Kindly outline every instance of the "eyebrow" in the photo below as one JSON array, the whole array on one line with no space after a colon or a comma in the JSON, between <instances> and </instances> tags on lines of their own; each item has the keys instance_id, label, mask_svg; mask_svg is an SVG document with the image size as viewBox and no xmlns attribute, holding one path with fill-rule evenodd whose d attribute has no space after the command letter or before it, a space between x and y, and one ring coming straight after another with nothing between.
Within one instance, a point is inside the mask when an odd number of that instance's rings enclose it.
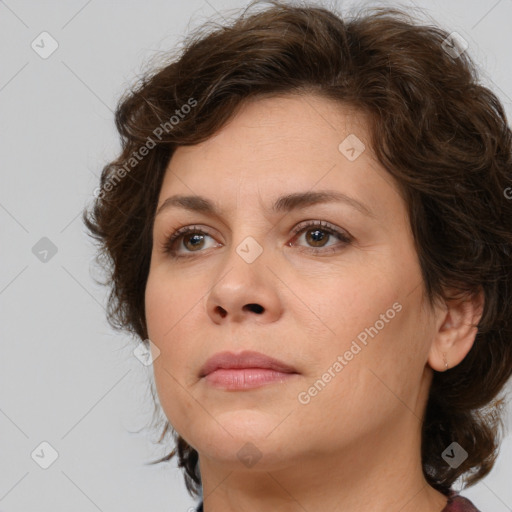
<instances>
[{"instance_id":1,"label":"eyebrow","mask_svg":"<svg viewBox=\"0 0 512 512\"><path fill-rule=\"evenodd\" d=\"M339 202L347 204L366 216L375 218L375 214L365 205L357 200L341 192L329 190L315 191L299 192L281 196L272 205L271 210L274 214L287 212L312 205L330 202ZM174 195L169 197L161 204L156 213L155 217L163 211L174 207L196 212L220 216L220 212L216 206L208 199L204 197L196 195Z\"/></svg>"}]
</instances>

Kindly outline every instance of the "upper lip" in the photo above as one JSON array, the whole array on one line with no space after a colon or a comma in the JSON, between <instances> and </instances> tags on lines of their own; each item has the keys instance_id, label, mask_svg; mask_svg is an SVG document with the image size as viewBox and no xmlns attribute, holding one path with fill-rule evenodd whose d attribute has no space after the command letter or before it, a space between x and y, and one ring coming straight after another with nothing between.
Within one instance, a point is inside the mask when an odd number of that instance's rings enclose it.
<instances>
[{"instance_id":1,"label":"upper lip","mask_svg":"<svg viewBox=\"0 0 512 512\"><path fill-rule=\"evenodd\" d=\"M252 351L244 351L239 353L227 352L220 352L208 359L201 369L200 374L201 378L218 369L231 369L254 368L262 368L269 369L286 373L297 373L293 367L281 361L261 353Z\"/></svg>"}]
</instances>

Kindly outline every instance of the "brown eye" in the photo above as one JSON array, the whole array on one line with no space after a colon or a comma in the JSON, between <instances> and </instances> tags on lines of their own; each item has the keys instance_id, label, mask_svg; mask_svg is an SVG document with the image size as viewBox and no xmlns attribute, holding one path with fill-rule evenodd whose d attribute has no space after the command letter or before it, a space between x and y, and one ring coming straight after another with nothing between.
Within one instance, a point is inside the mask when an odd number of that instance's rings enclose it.
<instances>
[{"instance_id":1,"label":"brown eye","mask_svg":"<svg viewBox=\"0 0 512 512\"><path fill-rule=\"evenodd\" d=\"M205 248L207 237L213 239L213 237L203 230L195 226L187 226L179 230L167 237L161 248L164 253L176 258L186 257L187 253L198 253Z\"/></svg>"},{"instance_id":2,"label":"brown eye","mask_svg":"<svg viewBox=\"0 0 512 512\"><path fill-rule=\"evenodd\" d=\"M321 221L314 221L316 222L303 223L294 229L295 236L294 241L300 240L303 236L307 246L302 248L305 250L311 249L315 253L326 253L336 251L340 246L343 247L352 242L352 237L347 233L336 228L328 223ZM342 243L327 245L333 237L337 239ZM325 248L325 250L320 249Z\"/></svg>"},{"instance_id":3,"label":"brown eye","mask_svg":"<svg viewBox=\"0 0 512 512\"><path fill-rule=\"evenodd\" d=\"M183 242L183 246L192 251L198 248L201 248L204 244L204 234L194 233L192 234L187 234L182 236Z\"/></svg>"},{"instance_id":4,"label":"brown eye","mask_svg":"<svg viewBox=\"0 0 512 512\"><path fill-rule=\"evenodd\" d=\"M316 228L314 229L307 229L305 237L308 243L316 247L323 247L328 240L332 235L331 233L327 233L326 230Z\"/></svg>"}]
</instances>

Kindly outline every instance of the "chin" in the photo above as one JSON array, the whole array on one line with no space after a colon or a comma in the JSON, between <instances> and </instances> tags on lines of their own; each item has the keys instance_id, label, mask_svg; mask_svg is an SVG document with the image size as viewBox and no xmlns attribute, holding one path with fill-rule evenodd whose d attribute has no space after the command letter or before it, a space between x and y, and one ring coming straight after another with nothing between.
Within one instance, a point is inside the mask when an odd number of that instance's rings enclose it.
<instances>
[{"instance_id":1,"label":"chin","mask_svg":"<svg viewBox=\"0 0 512 512\"><path fill-rule=\"evenodd\" d=\"M208 422L202 421L200 429L195 429L192 441L197 441L198 451L206 453L205 455L221 459L227 459L236 461L238 456L243 456L245 452L256 457L265 458L268 463L280 461L280 453L290 452L286 445L286 439L292 439L285 425L280 425L282 418L277 419L272 415L266 414L260 411L250 410L237 410L215 415L215 419L211 418ZM291 447L297 444L290 442Z\"/></svg>"},{"instance_id":2,"label":"chin","mask_svg":"<svg viewBox=\"0 0 512 512\"><path fill-rule=\"evenodd\" d=\"M293 463L292 459L295 455L290 449L296 443L289 447L285 444L283 439L277 437L273 440L267 439L263 436L260 440L256 439L252 441L244 438L231 437L228 435L229 439L225 439L217 445L215 439L210 439L212 444L206 445L203 442L198 445L200 456L203 455L221 465L227 470L233 471L234 470L238 471L246 469L253 471L274 471L287 468ZM297 459L301 458L297 453Z\"/></svg>"}]
</instances>

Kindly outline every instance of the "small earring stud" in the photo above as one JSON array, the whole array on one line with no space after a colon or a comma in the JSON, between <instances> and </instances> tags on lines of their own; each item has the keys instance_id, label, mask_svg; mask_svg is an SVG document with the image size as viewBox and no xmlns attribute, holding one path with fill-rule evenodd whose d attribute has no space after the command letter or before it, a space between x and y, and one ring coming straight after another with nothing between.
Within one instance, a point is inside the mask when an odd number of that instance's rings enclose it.
<instances>
[{"instance_id":1,"label":"small earring stud","mask_svg":"<svg viewBox=\"0 0 512 512\"><path fill-rule=\"evenodd\" d=\"M448 370L448 366L447 357L446 358L447 354L445 353L443 353L443 358L445 366L445 371Z\"/></svg>"}]
</instances>

